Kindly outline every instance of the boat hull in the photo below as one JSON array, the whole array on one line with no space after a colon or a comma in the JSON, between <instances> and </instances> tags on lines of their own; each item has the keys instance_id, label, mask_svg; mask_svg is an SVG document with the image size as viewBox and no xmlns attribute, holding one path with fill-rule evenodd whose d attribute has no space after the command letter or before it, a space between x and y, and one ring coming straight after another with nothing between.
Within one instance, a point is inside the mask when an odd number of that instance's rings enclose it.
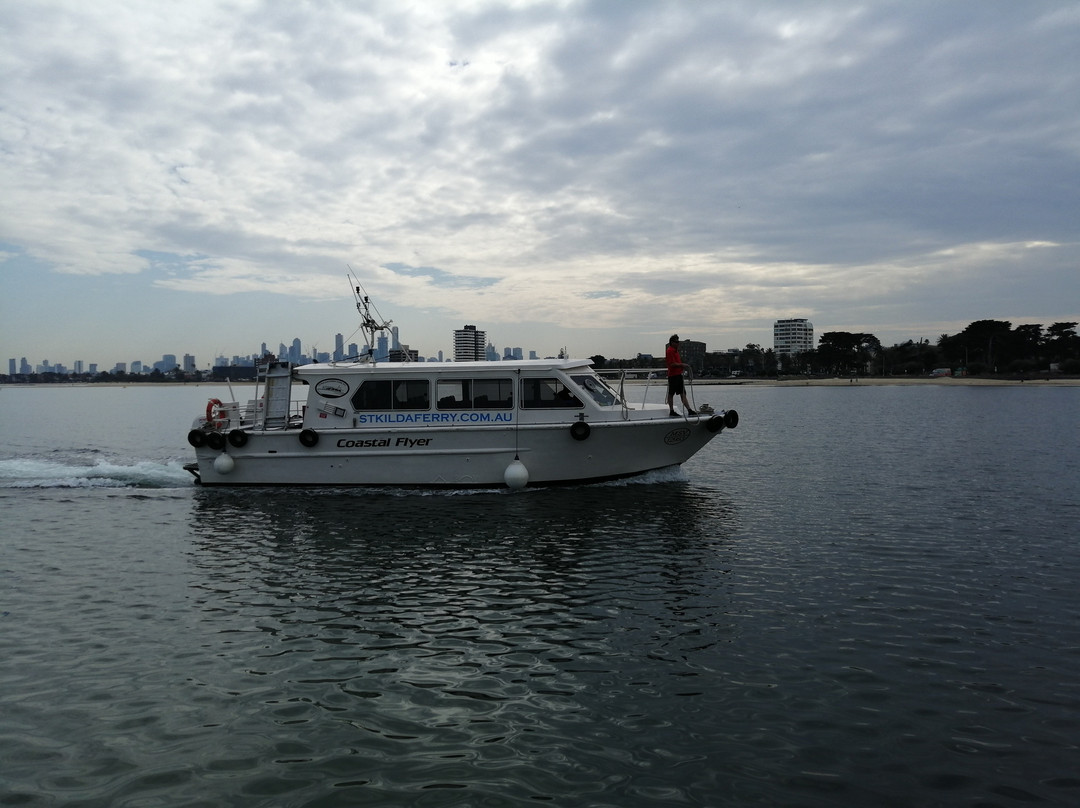
<instances>
[{"instance_id":1,"label":"boat hull","mask_svg":"<svg viewBox=\"0 0 1080 808\"><path fill-rule=\"evenodd\" d=\"M304 445L300 429L250 431L242 448L227 444L221 451L201 446L196 452L198 481L208 486L312 486L324 487L379 486L460 488L551 485L589 482L630 476L683 463L713 438L718 431L709 429L705 418L594 423L572 435L571 424L456 426L441 428L335 429L318 432L315 446ZM528 476L508 478L507 470L517 457Z\"/></svg>"}]
</instances>

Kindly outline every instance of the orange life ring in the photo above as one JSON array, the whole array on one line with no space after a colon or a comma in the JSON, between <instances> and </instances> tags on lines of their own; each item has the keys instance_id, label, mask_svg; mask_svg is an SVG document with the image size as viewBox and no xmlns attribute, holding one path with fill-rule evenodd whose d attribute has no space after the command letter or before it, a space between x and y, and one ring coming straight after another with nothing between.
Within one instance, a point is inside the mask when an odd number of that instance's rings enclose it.
<instances>
[{"instance_id":1,"label":"orange life ring","mask_svg":"<svg viewBox=\"0 0 1080 808\"><path fill-rule=\"evenodd\" d=\"M222 412L223 408L222 402L219 399L213 398L208 401L206 409L206 422L209 424L214 422L216 417L220 418L223 414ZM223 427L226 421L222 420L218 420L214 425L219 429Z\"/></svg>"}]
</instances>

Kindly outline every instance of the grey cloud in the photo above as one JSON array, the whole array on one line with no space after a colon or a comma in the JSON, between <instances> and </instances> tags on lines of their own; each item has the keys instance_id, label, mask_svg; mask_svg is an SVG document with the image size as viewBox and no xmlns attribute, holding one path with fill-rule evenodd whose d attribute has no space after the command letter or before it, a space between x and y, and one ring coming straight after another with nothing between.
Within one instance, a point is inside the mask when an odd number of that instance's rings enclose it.
<instances>
[{"instance_id":1,"label":"grey cloud","mask_svg":"<svg viewBox=\"0 0 1080 808\"><path fill-rule=\"evenodd\" d=\"M398 263L384 264L385 268L396 274L414 278L424 278L437 287L450 287L455 288L478 289L494 286L498 281L498 279L455 274L431 267L414 267Z\"/></svg>"}]
</instances>

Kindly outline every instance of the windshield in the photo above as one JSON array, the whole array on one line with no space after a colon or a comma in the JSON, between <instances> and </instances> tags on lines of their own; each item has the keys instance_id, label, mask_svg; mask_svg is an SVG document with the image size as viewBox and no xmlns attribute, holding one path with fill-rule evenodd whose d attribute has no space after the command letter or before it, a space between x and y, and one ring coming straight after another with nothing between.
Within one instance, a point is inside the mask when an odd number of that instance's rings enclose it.
<instances>
[{"instance_id":1,"label":"windshield","mask_svg":"<svg viewBox=\"0 0 1080 808\"><path fill-rule=\"evenodd\" d=\"M602 406L609 406L619 403L618 394L603 380L597 376L587 375L575 375L570 378L598 404Z\"/></svg>"}]
</instances>

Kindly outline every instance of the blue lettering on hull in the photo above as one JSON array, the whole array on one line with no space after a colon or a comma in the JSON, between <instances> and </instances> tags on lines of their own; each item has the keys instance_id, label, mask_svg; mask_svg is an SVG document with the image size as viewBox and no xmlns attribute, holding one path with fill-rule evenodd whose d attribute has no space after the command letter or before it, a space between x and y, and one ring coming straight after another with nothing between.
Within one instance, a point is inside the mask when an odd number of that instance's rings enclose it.
<instances>
[{"instance_id":1,"label":"blue lettering on hull","mask_svg":"<svg viewBox=\"0 0 1080 808\"><path fill-rule=\"evenodd\" d=\"M509 423L513 421L513 413L507 412L441 412L435 413L424 412L418 413L357 414L357 423L366 425L379 424L442 424L465 423Z\"/></svg>"}]
</instances>

